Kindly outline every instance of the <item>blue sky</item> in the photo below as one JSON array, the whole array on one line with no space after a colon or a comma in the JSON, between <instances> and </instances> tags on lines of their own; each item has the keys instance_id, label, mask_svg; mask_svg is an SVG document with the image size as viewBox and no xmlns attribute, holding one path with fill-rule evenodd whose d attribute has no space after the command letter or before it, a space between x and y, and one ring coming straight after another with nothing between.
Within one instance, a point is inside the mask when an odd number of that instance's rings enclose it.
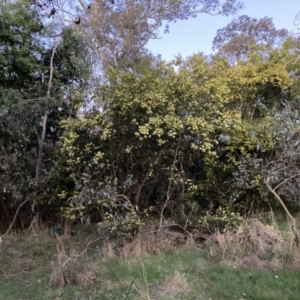
<instances>
[{"instance_id":1,"label":"blue sky","mask_svg":"<svg viewBox=\"0 0 300 300\"><path fill-rule=\"evenodd\" d=\"M235 16L226 17L201 14L197 18L170 24L170 33L164 34L162 28L160 36L162 39L152 40L148 43L148 48L155 54L161 54L163 59L168 61L174 58L175 55L180 54L184 57L200 52L208 54L212 53L212 41L216 34L217 30L226 26ZM271 17L275 25L279 29L284 28L296 32L297 28L294 24L295 17L300 10L300 0L242 0L245 4L245 8L238 15L246 14L254 18Z\"/></svg>"}]
</instances>

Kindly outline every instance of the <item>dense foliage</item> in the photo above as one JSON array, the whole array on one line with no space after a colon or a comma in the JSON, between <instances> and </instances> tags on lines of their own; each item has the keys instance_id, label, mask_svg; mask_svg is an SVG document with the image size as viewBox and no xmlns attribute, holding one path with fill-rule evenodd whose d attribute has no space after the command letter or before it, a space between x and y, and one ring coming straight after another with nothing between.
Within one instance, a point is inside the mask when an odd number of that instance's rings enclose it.
<instances>
[{"instance_id":1,"label":"dense foliage","mask_svg":"<svg viewBox=\"0 0 300 300\"><path fill-rule=\"evenodd\" d=\"M140 1L139 12L129 10L133 19L139 14L144 15L137 29L120 34L121 27L107 28L93 21L94 16L82 11L81 27L76 19L71 25L63 17L63 11L53 10L49 18L43 18L43 11L51 11L50 2L36 2L10 1L1 5L0 32L0 197L6 220L10 217L10 211L30 196L30 202L70 219L88 222L98 221L100 233L134 234L148 215L158 217L161 226L169 222L175 222L191 230L233 230L242 220L242 216L273 201L277 196L285 202L299 200L299 66L299 40L288 35L287 30L277 30L270 19L255 20L243 15L218 33L213 45L220 51L215 56L194 55L186 59L180 57L168 63L153 57L145 47L143 40L153 35L158 27L148 28L145 20L150 17L142 14L148 1ZM202 3L204 12L231 13L241 6L235 1L226 1L222 7L218 1L210 6L208 1L182 1L169 7L170 11L154 11L160 16L157 26L164 22L194 16L193 8ZM131 1L116 1L100 11L110 20L125 20L125 8L131 7ZM185 13L180 15L178 6L185 5ZM97 7L95 2L89 9L94 12ZM139 47L138 54L130 45ZM116 61L117 53L124 56ZM112 46L113 33L117 35Z\"/></svg>"}]
</instances>

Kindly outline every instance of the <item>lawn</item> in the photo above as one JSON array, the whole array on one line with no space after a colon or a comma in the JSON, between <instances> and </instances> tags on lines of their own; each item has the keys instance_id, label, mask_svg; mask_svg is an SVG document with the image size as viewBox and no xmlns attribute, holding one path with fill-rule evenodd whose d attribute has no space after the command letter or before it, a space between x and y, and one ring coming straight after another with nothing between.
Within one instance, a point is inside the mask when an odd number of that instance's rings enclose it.
<instances>
[{"instance_id":1,"label":"lawn","mask_svg":"<svg viewBox=\"0 0 300 300\"><path fill-rule=\"evenodd\" d=\"M15 234L8 237L0 247L0 299L11 300L53 300L130 299L163 299L167 300L176 299L188 300L193 299L209 299L213 300L222 299L266 299L294 300L299 299L300 289L300 271L295 268L287 267L277 269L254 267L254 268L238 265L228 260L220 260L210 256L208 248L180 246L167 251L136 258L121 257L112 255L105 255L97 242L91 243L87 251L83 251L89 237L82 236L70 236L57 238L45 232L43 235L29 236ZM74 258L66 265L70 274L69 280L60 276L68 277L60 271L65 258L72 256L72 250ZM60 287L61 280L66 280L69 284Z\"/></svg>"}]
</instances>

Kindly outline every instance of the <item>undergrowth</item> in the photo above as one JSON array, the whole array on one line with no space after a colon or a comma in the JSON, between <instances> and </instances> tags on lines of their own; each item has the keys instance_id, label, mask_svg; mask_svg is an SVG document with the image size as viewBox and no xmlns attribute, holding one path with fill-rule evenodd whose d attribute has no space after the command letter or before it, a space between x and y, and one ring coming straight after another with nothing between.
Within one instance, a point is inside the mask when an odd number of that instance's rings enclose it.
<instances>
[{"instance_id":1,"label":"undergrowth","mask_svg":"<svg viewBox=\"0 0 300 300\"><path fill-rule=\"evenodd\" d=\"M291 248L289 231L280 231L278 225L270 216L247 220L236 233L214 234L203 244L192 243L189 238L180 245L174 245L174 241L162 240L161 236L172 239L172 234L155 235L143 233L130 242L125 242L120 250L120 241L101 239L95 234L83 233L72 236L65 234L61 236L54 236L45 231L32 234L14 233L5 237L0 247L0 299L14 300L37 299L75 300L96 299L135 299L139 300L164 299L282 299L297 299L300 291L300 262L299 249ZM174 235L178 241L178 235Z\"/></svg>"}]
</instances>

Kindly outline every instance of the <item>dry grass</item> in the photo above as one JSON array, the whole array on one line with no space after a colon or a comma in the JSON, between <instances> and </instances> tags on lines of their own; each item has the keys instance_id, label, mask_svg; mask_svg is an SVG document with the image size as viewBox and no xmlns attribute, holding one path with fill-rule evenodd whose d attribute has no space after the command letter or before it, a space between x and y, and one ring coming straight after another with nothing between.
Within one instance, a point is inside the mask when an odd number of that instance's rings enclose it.
<instances>
[{"instance_id":1,"label":"dry grass","mask_svg":"<svg viewBox=\"0 0 300 300\"><path fill-rule=\"evenodd\" d=\"M50 276L50 283L56 287L63 287L69 284L77 284L85 287L92 283L95 277L95 273L91 265L86 264L86 259L85 255L91 242L96 241L90 236L86 238L82 237L71 237L68 233L69 231L65 228L64 234L60 236L51 234L51 229L39 224L35 224L27 230L20 233L12 231L4 236L0 248L0 271L7 279L11 279L19 277L38 269L43 268L43 271L46 275L48 281Z\"/></svg>"},{"instance_id":2,"label":"dry grass","mask_svg":"<svg viewBox=\"0 0 300 300\"><path fill-rule=\"evenodd\" d=\"M142 270L141 279L134 279L133 289L138 293L139 297L138 299L145 300L152 300L150 293L150 290L147 275L143 262L141 260L141 268Z\"/></svg>"},{"instance_id":3,"label":"dry grass","mask_svg":"<svg viewBox=\"0 0 300 300\"><path fill-rule=\"evenodd\" d=\"M300 248L299 246L297 247L293 247L290 253L289 258L289 267L300 270Z\"/></svg>"},{"instance_id":4,"label":"dry grass","mask_svg":"<svg viewBox=\"0 0 300 300\"><path fill-rule=\"evenodd\" d=\"M93 241L91 239L80 253L70 242L67 244L64 243L64 239L57 237L58 242L57 249L57 258L56 262L52 264L53 268L50 278L50 282L53 286L58 287L63 287L70 284L77 284L85 287L93 283L93 281L96 277L96 274L91 267L91 266L85 263L85 257L87 254L88 247Z\"/></svg>"},{"instance_id":5,"label":"dry grass","mask_svg":"<svg viewBox=\"0 0 300 300\"><path fill-rule=\"evenodd\" d=\"M280 253L285 250L286 246L282 233L274 226L269 226L265 225L260 221L256 219L250 219L245 222L241 231L236 234L241 236L240 237L241 242L247 247L248 252L255 253L259 257L264 257L266 254L274 252L276 253Z\"/></svg>"},{"instance_id":6,"label":"dry grass","mask_svg":"<svg viewBox=\"0 0 300 300\"><path fill-rule=\"evenodd\" d=\"M146 256L160 252L161 249L157 239L157 236L153 233L147 233L139 234L129 243L125 244L120 254L126 258L134 258L144 256Z\"/></svg>"},{"instance_id":7,"label":"dry grass","mask_svg":"<svg viewBox=\"0 0 300 300\"><path fill-rule=\"evenodd\" d=\"M112 259L116 257L116 254L110 242L107 240L104 244L102 248L103 258L103 260L107 260Z\"/></svg>"},{"instance_id":8,"label":"dry grass","mask_svg":"<svg viewBox=\"0 0 300 300\"><path fill-rule=\"evenodd\" d=\"M195 240L192 236L188 237L187 235L177 231L173 231L166 227L159 230L146 230L142 229L138 235L129 243L124 244L121 251L121 256L128 258L137 257L147 256L176 249L180 245L184 245L192 249L195 245Z\"/></svg>"},{"instance_id":9,"label":"dry grass","mask_svg":"<svg viewBox=\"0 0 300 300\"><path fill-rule=\"evenodd\" d=\"M280 269L282 265L281 252L290 247L284 235L280 235L275 226L268 226L257 220L249 220L236 234L214 235L207 243L211 254L221 259L221 264L215 260L208 259L207 252L202 249L192 249L197 247L197 241L184 239L186 246L179 247L169 246L172 251L161 253L168 242L161 240L162 234L157 236L156 232L145 232L130 243L126 244L123 250L114 240L94 242L97 236L89 236L90 232L75 236L64 235L55 237L48 232L36 231L20 235L12 233L5 237L0 247L0 299L6 299L12 293L11 299L45 299L47 293L49 299L135 299L139 300L166 299L224 299L224 291L228 299L239 299L243 292L252 299L271 299L275 295L282 299L297 299L297 292L295 288L299 282L298 270L280 270L270 273L268 268ZM300 267L300 252L294 248L289 263ZM146 256L143 262L136 256ZM248 268L235 269L243 266L252 267ZM167 237L173 234L165 232ZM225 286L231 287L226 291ZM134 259L128 259L134 255Z\"/></svg>"},{"instance_id":10,"label":"dry grass","mask_svg":"<svg viewBox=\"0 0 300 300\"><path fill-rule=\"evenodd\" d=\"M222 261L227 262L235 262L236 264L250 267L267 268L265 267L278 268L282 265L283 258L288 252L288 244L285 240L282 233L278 230L276 226L265 225L257 219L250 219L245 222L236 233L226 233L222 234L217 232L205 243L208 248L211 256L221 258Z\"/></svg>"},{"instance_id":11,"label":"dry grass","mask_svg":"<svg viewBox=\"0 0 300 300\"><path fill-rule=\"evenodd\" d=\"M156 288L159 290L160 294L162 297L166 295L173 297L177 296L180 293L188 293L190 289L189 285L186 279L186 276L180 273L176 270L174 276L169 276Z\"/></svg>"},{"instance_id":12,"label":"dry grass","mask_svg":"<svg viewBox=\"0 0 300 300\"><path fill-rule=\"evenodd\" d=\"M69 266L66 268L56 267L52 272L50 278L50 282L52 286L60 288L70 284L76 285L77 284L83 287L87 287L93 283L96 277L96 276L95 272L86 270L79 271Z\"/></svg>"},{"instance_id":13,"label":"dry grass","mask_svg":"<svg viewBox=\"0 0 300 300\"><path fill-rule=\"evenodd\" d=\"M53 252L56 246L56 241L52 239L49 239L49 234L45 231L40 231L39 235L36 231L33 235L27 232L20 233L12 232L5 236L2 240L0 251L0 264L1 268L9 278L14 278L25 273L38 268L41 264L44 266L48 264L52 258Z\"/></svg>"}]
</instances>

